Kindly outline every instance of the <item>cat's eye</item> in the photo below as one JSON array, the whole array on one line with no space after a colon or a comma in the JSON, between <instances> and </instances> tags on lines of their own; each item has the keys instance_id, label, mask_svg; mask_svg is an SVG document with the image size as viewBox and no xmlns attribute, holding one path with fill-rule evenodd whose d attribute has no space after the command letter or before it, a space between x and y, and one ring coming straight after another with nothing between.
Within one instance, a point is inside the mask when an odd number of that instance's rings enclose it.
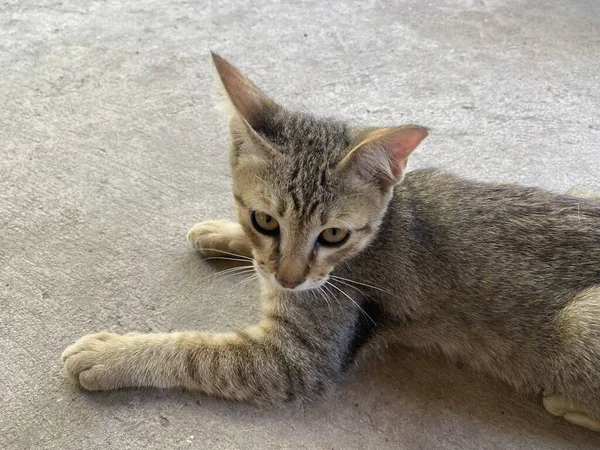
<instances>
[{"instance_id":1,"label":"cat's eye","mask_svg":"<svg viewBox=\"0 0 600 450\"><path fill-rule=\"evenodd\" d=\"M348 239L350 235L350 231L340 228L328 228L321 233L318 238L317 242L322 245L331 247L343 245Z\"/></svg>"},{"instance_id":2,"label":"cat's eye","mask_svg":"<svg viewBox=\"0 0 600 450\"><path fill-rule=\"evenodd\" d=\"M252 223L255 229L259 232L266 235L273 236L279 234L279 224L277 220L271 216L265 213L259 211L255 211L251 213L251 217Z\"/></svg>"}]
</instances>

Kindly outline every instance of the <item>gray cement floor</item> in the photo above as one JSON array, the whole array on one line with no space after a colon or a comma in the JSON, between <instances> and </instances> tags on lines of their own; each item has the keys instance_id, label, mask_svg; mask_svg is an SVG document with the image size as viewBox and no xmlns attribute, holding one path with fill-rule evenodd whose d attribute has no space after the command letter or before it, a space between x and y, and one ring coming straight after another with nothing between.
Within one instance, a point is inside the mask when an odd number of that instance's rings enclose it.
<instances>
[{"instance_id":1,"label":"gray cement floor","mask_svg":"<svg viewBox=\"0 0 600 450\"><path fill-rule=\"evenodd\" d=\"M600 77L600 3L596 0L555 1L439 0L331 2L110 0L6 1L0 3L0 422L0 449L231 449L235 448L380 449L555 449L598 448L600 436L548 416L534 399L523 399L504 386L436 358L391 348L386 361L351 376L334 399L295 409L263 409L211 399L196 393L148 390L90 394L77 390L64 376L59 358L63 349L83 334L99 330L152 332L188 329L226 330L248 324L259 316L257 296L252 286L240 287L237 279L203 280L216 269L200 259L185 242L186 229L202 219L233 217L225 121L213 106L213 84L208 52L211 47L244 69L256 82L284 104L367 124L419 123L431 127L434 132L414 156L411 167L438 166L472 178L536 184L560 192L576 184L600 189Z\"/></svg>"}]
</instances>

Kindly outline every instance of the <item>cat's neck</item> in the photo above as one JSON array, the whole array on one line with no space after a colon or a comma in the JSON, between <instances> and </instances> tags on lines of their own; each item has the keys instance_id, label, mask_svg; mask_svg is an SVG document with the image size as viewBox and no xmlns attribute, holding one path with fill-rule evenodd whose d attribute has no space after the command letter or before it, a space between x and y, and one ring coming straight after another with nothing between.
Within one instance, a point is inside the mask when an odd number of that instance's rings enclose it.
<instances>
[{"instance_id":1,"label":"cat's neck","mask_svg":"<svg viewBox=\"0 0 600 450\"><path fill-rule=\"evenodd\" d=\"M365 250L336 269L336 274L362 282L384 287L396 297L409 298L415 298L421 290L419 285L422 277L418 276L417 269L423 263L415 259L421 259L426 252L426 247L429 243L429 234L433 232L422 212L423 206L421 201L423 182L428 175L437 173L432 170L422 170L407 174L404 182L397 186L389 203L376 237Z\"/></svg>"}]
</instances>

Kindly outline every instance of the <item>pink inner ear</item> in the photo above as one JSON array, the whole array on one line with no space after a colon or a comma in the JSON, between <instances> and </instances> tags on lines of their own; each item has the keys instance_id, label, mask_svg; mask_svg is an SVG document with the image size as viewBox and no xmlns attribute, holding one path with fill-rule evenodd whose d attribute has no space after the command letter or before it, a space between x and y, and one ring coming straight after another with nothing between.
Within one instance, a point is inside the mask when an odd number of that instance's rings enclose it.
<instances>
[{"instance_id":1,"label":"pink inner ear","mask_svg":"<svg viewBox=\"0 0 600 450\"><path fill-rule=\"evenodd\" d=\"M399 159L401 160L396 160L396 164L392 165L392 173L395 178L399 178L403 175L402 174L406 168L407 164L407 159Z\"/></svg>"},{"instance_id":2,"label":"pink inner ear","mask_svg":"<svg viewBox=\"0 0 600 450\"><path fill-rule=\"evenodd\" d=\"M422 141L428 134L427 129L420 127L412 127L398 128L397 131L394 131L384 138L388 141L386 147L391 149L394 158L402 159L406 159Z\"/></svg>"},{"instance_id":3,"label":"pink inner ear","mask_svg":"<svg viewBox=\"0 0 600 450\"><path fill-rule=\"evenodd\" d=\"M425 128L413 126L396 129L383 138L384 142L383 145L390 157L392 164L392 173L395 177L399 178L407 165L407 160L409 156L428 134L428 132Z\"/></svg>"}]
</instances>

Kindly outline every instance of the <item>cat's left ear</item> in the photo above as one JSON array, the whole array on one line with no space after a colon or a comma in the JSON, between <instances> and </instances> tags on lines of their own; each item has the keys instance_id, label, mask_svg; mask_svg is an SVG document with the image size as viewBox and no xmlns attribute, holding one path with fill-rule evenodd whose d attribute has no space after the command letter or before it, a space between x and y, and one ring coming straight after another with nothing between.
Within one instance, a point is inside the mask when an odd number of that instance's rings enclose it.
<instances>
[{"instance_id":1,"label":"cat's left ear","mask_svg":"<svg viewBox=\"0 0 600 450\"><path fill-rule=\"evenodd\" d=\"M231 115L238 113L251 128L258 130L266 120L269 113L272 113L277 106L275 102L268 97L249 79L225 59L215 53L211 52L211 57L226 98L224 100L229 101L234 111L229 111Z\"/></svg>"},{"instance_id":2,"label":"cat's left ear","mask_svg":"<svg viewBox=\"0 0 600 450\"><path fill-rule=\"evenodd\" d=\"M376 129L367 134L348 154L339 164L340 169L352 172L364 181L375 183L385 190L389 189L402 180L409 156L416 147L428 136L429 132L426 128L415 125L406 125L397 127Z\"/></svg>"},{"instance_id":3,"label":"cat's left ear","mask_svg":"<svg viewBox=\"0 0 600 450\"><path fill-rule=\"evenodd\" d=\"M211 52L213 63L222 89L223 103L229 115L229 127L234 145L232 155L232 163L236 163L239 156L245 155L258 160L270 160L276 153L271 145L263 139L259 133L279 107L275 102L268 97L253 83L234 66L218 55Z\"/></svg>"}]
</instances>

